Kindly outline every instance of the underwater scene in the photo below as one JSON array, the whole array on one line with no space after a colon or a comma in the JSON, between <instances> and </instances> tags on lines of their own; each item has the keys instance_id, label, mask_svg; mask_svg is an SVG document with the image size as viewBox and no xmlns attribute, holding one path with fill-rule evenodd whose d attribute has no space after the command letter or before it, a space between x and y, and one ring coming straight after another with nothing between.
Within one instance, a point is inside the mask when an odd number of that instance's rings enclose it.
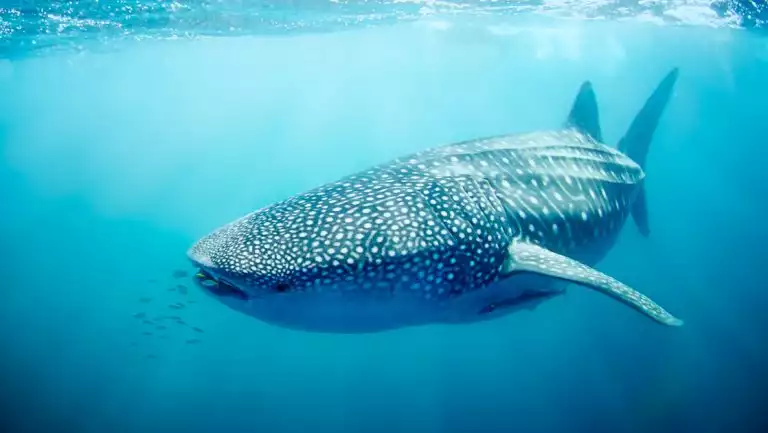
<instances>
[{"instance_id":1,"label":"underwater scene","mask_svg":"<svg viewBox=\"0 0 768 433\"><path fill-rule=\"evenodd\" d=\"M768 239L768 140L768 7L763 0L72 0L3 0L0 4L0 426L2 432L144 433L169 432L681 433L768 432L768 292L764 277Z\"/></svg>"}]
</instances>

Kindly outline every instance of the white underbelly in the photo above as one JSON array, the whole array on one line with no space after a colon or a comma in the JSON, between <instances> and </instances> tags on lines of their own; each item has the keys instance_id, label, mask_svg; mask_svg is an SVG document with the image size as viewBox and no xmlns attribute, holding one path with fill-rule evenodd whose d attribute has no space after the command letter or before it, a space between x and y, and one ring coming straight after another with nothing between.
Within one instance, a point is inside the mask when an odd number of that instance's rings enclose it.
<instances>
[{"instance_id":1,"label":"white underbelly","mask_svg":"<svg viewBox=\"0 0 768 433\"><path fill-rule=\"evenodd\" d=\"M564 281L545 276L528 273L520 273L495 283L483 289L472 292L454 300L450 308L444 309L437 321L441 323L470 323L490 320L523 310L532 310L549 297L521 300L525 293L562 293L569 283Z\"/></svg>"},{"instance_id":2,"label":"white underbelly","mask_svg":"<svg viewBox=\"0 0 768 433\"><path fill-rule=\"evenodd\" d=\"M563 289L567 283L552 278L526 273L521 273L486 287L475 290L449 300L428 299L417 292L376 293L360 290L325 291L320 293L290 293L269 295L262 298L245 301L227 298L219 299L229 307L266 323L285 328L309 332L351 334L380 332L414 326L433 324L455 324L479 322L503 316L522 309L531 309L544 299L518 303L509 303L526 292L556 291ZM486 311L489 305L500 305L491 312Z\"/></svg>"},{"instance_id":3,"label":"white underbelly","mask_svg":"<svg viewBox=\"0 0 768 433\"><path fill-rule=\"evenodd\" d=\"M285 328L310 332L331 333L365 333L380 332L399 328L429 324L435 321L437 305L412 296L404 295L377 295L367 292L341 292L337 291L318 294L299 293L268 296L262 299L252 299L246 302L234 300L221 300L233 309L268 323Z\"/></svg>"}]
</instances>

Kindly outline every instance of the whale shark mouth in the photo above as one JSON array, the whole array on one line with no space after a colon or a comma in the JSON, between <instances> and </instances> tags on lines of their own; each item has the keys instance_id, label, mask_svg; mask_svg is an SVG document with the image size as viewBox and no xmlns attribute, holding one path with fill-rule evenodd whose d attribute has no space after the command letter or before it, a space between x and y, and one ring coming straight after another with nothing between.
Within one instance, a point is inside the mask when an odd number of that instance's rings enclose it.
<instances>
[{"instance_id":1,"label":"whale shark mouth","mask_svg":"<svg viewBox=\"0 0 768 433\"><path fill-rule=\"evenodd\" d=\"M246 301L250 298L247 293L239 289L233 285L219 278L218 279L204 269L199 269L194 277L197 284L206 291L218 297L229 297Z\"/></svg>"}]
</instances>

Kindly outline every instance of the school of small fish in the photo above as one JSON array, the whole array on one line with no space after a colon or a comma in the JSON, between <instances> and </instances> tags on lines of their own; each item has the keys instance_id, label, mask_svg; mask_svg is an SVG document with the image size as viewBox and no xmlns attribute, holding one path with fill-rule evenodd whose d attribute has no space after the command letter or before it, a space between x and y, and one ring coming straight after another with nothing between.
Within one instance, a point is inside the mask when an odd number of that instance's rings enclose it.
<instances>
[{"instance_id":1,"label":"school of small fish","mask_svg":"<svg viewBox=\"0 0 768 433\"><path fill-rule=\"evenodd\" d=\"M205 333L204 329L198 326L192 326L180 315L192 305L197 303L196 299L191 298L189 289L186 285L176 282L189 276L189 272L182 270L175 270L171 275L172 279L165 292L175 293L179 298L175 302L160 301L159 298L164 297L157 286L163 281L155 278L147 280L150 287L157 293L153 296L143 296L138 299L139 303L143 305L147 311L140 311L132 314L132 318L136 320L140 327L140 338L173 341L181 341L186 345L196 345L202 342L200 335ZM146 340L141 341L137 339L130 342L130 346L136 348L146 346ZM155 353L147 353L144 359L159 359ZM152 348L157 348L158 341L154 341ZM147 310L156 310L151 312Z\"/></svg>"}]
</instances>

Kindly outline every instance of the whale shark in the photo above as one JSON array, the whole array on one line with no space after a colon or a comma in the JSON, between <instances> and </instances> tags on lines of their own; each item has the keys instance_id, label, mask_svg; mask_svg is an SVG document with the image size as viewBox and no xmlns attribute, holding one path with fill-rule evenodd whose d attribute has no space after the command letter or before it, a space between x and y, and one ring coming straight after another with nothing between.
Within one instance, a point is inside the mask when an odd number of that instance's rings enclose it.
<instances>
[{"instance_id":1,"label":"whale shark","mask_svg":"<svg viewBox=\"0 0 768 433\"><path fill-rule=\"evenodd\" d=\"M603 143L596 96L590 81L584 81L563 124L549 130L485 137L434 147L388 161L251 212L208 233L189 248L187 256L199 271L194 277L205 292L228 307L272 325L302 331L332 333L372 333L420 325L465 324L498 318L516 311L536 309L542 302L564 294L571 285L604 294L659 324L676 327L684 322L636 289L594 268L614 246L625 222L631 218L643 236L650 235L644 180L646 157L656 128L672 94L679 72L675 67L661 80L615 148Z\"/></svg>"}]
</instances>

